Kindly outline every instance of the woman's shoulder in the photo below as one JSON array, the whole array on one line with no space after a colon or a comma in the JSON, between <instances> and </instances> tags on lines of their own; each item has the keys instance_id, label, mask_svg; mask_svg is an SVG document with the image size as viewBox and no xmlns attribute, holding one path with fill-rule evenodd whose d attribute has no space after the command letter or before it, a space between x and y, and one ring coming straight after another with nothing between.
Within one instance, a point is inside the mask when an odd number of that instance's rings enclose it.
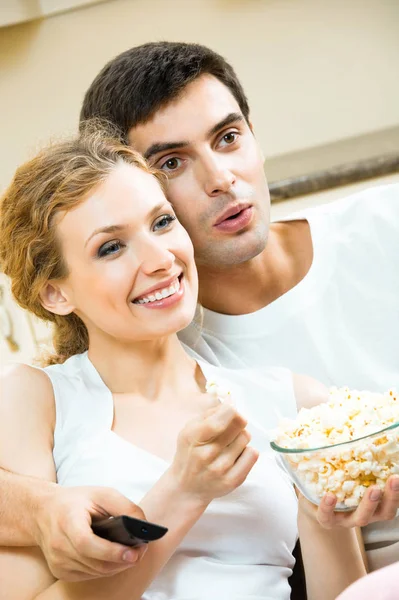
<instances>
[{"instance_id":1,"label":"woman's shoulder","mask_svg":"<svg viewBox=\"0 0 399 600\"><path fill-rule=\"evenodd\" d=\"M51 392L51 386L50 381L44 370L44 369L21 363L12 363L5 366L1 371L0 376L2 393L7 396L11 393L17 393L20 391L26 391L28 388L30 393L37 394L47 390Z\"/></svg>"},{"instance_id":2,"label":"woman's shoulder","mask_svg":"<svg viewBox=\"0 0 399 600\"><path fill-rule=\"evenodd\" d=\"M0 410L4 417L4 411L14 411L18 410L25 411L29 414L36 411L54 408L54 401L53 388L50 380L44 370L36 367L21 363L16 364L11 364L3 368L0 375L0 382L1 395Z\"/></svg>"},{"instance_id":3,"label":"woman's shoulder","mask_svg":"<svg viewBox=\"0 0 399 600\"><path fill-rule=\"evenodd\" d=\"M1 373L0 414L0 435L2 451L2 466L22 473L25 472L24 461L31 460L21 449L21 440L25 441L23 446L32 450L38 448L42 451L43 445L50 453L53 445L53 436L55 425L55 405L52 385L44 371L25 364L16 364L5 368ZM36 475L34 467L30 474Z\"/></svg>"}]
</instances>

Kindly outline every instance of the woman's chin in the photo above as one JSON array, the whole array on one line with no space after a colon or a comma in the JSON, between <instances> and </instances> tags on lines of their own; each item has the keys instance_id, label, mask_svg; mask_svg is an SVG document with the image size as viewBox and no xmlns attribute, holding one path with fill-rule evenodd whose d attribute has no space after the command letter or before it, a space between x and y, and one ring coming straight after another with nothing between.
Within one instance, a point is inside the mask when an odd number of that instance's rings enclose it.
<instances>
[{"instance_id":1,"label":"woman's chin","mask_svg":"<svg viewBox=\"0 0 399 600\"><path fill-rule=\"evenodd\" d=\"M182 311L181 315L176 315L175 318L171 318L168 324L168 328L171 335L177 333L182 330L189 326L193 319L195 314L195 306L193 309L189 310Z\"/></svg>"}]
</instances>

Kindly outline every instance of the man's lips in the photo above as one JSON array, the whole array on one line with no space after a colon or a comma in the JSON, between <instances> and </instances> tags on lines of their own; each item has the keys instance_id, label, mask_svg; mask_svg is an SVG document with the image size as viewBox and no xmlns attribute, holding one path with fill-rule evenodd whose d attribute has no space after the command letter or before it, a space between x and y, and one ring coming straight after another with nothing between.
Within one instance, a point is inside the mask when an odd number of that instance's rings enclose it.
<instances>
[{"instance_id":1,"label":"man's lips","mask_svg":"<svg viewBox=\"0 0 399 600\"><path fill-rule=\"evenodd\" d=\"M232 206L223 212L221 216L219 217L218 218L214 224L214 226L218 226L219 225L224 221L229 218L237 215L244 210L250 207L252 205L248 203L244 203L246 204L239 204Z\"/></svg>"}]
</instances>

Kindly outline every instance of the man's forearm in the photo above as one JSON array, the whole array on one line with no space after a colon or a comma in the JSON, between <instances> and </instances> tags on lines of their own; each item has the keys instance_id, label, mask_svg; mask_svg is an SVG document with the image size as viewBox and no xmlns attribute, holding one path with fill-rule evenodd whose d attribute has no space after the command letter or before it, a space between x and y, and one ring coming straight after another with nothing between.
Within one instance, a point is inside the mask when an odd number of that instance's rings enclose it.
<instances>
[{"instance_id":1,"label":"man's forearm","mask_svg":"<svg viewBox=\"0 0 399 600\"><path fill-rule=\"evenodd\" d=\"M37 546L38 533L36 526L36 514L39 507L44 500L53 490L56 484L36 478L21 476L10 472L0 468L0 546Z\"/></svg>"}]
</instances>

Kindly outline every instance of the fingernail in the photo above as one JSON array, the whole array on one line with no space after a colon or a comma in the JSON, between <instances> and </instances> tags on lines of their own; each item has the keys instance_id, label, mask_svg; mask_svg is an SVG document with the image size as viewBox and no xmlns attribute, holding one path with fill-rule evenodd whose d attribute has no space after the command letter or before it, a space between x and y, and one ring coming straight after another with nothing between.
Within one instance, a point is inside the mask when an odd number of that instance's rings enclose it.
<instances>
[{"instance_id":1,"label":"fingernail","mask_svg":"<svg viewBox=\"0 0 399 600\"><path fill-rule=\"evenodd\" d=\"M331 494L327 494L325 497L325 504L328 506L332 506L334 505L336 500L335 496Z\"/></svg>"},{"instance_id":2,"label":"fingernail","mask_svg":"<svg viewBox=\"0 0 399 600\"><path fill-rule=\"evenodd\" d=\"M381 490L376 488L375 488L371 490L370 495L369 497L371 501L378 501L381 497Z\"/></svg>"},{"instance_id":3,"label":"fingernail","mask_svg":"<svg viewBox=\"0 0 399 600\"><path fill-rule=\"evenodd\" d=\"M390 484L391 490L395 491L399 491L399 477L395 477L391 479Z\"/></svg>"},{"instance_id":4,"label":"fingernail","mask_svg":"<svg viewBox=\"0 0 399 600\"><path fill-rule=\"evenodd\" d=\"M126 562L135 563L137 560L137 554L134 552L130 550L126 550L128 551L125 551L122 557L123 561Z\"/></svg>"}]
</instances>

